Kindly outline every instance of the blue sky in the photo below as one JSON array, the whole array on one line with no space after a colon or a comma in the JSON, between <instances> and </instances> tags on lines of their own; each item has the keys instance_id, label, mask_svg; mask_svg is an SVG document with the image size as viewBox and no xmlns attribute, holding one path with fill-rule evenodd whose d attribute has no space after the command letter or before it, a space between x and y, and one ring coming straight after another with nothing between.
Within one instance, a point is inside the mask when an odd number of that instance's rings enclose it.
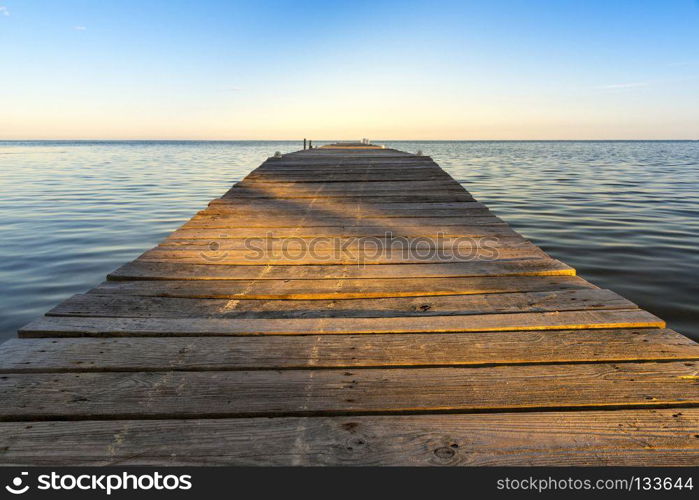
<instances>
[{"instance_id":1,"label":"blue sky","mask_svg":"<svg viewBox=\"0 0 699 500\"><path fill-rule=\"evenodd\" d=\"M0 0L0 41L3 51L0 73L0 138L235 139L359 138L410 139L552 139L699 138L699 2L695 0L641 1L564 1L356 2L113 1L76 1Z\"/></svg>"}]
</instances>

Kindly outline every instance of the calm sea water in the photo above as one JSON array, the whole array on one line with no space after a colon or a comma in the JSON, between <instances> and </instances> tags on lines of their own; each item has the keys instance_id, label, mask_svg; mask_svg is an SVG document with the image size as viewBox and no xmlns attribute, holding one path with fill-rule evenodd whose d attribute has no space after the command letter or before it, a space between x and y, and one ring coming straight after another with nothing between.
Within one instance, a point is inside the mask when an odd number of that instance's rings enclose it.
<instances>
[{"instance_id":1,"label":"calm sea water","mask_svg":"<svg viewBox=\"0 0 699 500\"><path fill-rule=\"evenodd\" d=\"M699 142L379 142L407 151L428 153L481 201L546 251L578 269L580 275L602 287L612 289L666 320L671 327L699 340ZM99 283L108 272L151 247L276 151L289 152L300 148L300 142L0 142L0 298L2 306L0 341L14 336L16 329L73 294L83 292Z\"/></svg>"}]
</instances>

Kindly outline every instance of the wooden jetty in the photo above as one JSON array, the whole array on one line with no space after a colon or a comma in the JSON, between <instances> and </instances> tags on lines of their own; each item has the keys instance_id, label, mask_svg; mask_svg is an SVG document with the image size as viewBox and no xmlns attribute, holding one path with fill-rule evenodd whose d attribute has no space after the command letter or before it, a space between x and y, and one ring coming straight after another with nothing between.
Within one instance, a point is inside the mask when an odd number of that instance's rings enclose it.
<instances>
[{"instance_id":1,"label":"wooden jetty","mask_svg":"<svg viewBox=\"0 0 699 500\"><path fill-rule=\"evenodd\" d=\"M19 338L0 345L0 464L32 465L187 464L330 465L699 465L699 345L666 327L664 322L613 292L596 287L519 235L429 158L366 144L340 144L272 157L157 246L110 274L105 282L84 294L75 295L19 331Z\"/></svg>"}]
</instances>

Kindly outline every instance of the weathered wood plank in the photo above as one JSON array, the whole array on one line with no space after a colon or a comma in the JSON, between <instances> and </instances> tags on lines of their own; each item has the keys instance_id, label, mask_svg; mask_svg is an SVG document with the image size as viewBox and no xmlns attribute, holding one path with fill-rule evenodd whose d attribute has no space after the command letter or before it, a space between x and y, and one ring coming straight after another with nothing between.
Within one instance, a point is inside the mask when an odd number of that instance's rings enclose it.
<instances>
[{"instance_id":1,"label":"weathered wood plank","mask_svg":"<svg viewBox=\"0 0 699 500\"><path fill-rule=\"evenodd\" d=\"M278 214L262 216L249 215L245 217L222 219L218 219L214 221L193 218L181 227L186 228L211 228L261 227L265 228L286 227L325 227L372 226L387 231L397 228L422 224L432 226L490 225L503 223L502 219L495 216L466 217L461 215L446 217L436 217L415 215L410 217L356 217L349 214L342 216L322 216L290 215L286 216Z\"/></svg>"},{"instance_id":2,"label":"weathered wood plank","mask_svg":"<svg viewBox=\"0 0 699 500\"><path fill-rule=\"evenodd\" d=\"M434 263L385 265L344 266L340 265L330 266L225 266L202 264L191 264L137 260L124 265L108 275L109 280L201 280L276 279L327 279L354 278L369 279L391 277L399 275L405 278L468 277L501 276L505 277L524 276L575 276L575 270L559 261L548 259L526 259L483 262Z\"/></svg>"},{"instance_id":3,"label":"weathered wood plank","mask_svg":"<svg viewBox=\"0 0 699 500\"><path fill-rule=\"evenodd\" d=\"M540 249L518 234L507 236L503 235L472 237L448 237L440 234L435 238L423 238L401 237L390 234L379 238L375 237L357 238L323 237L302 238L298 237L284 238L272 238L264 236L244 238L214 238L206 241L200 238L188 239L181 238L165 240L156 247L161 250L210 250L212 242L216 243L216 249L220 251L240 251L260 248L265 250L282 249L291 252L307 250L322 256L322 252L366 249L367 253L393 248L397 250L410 250L441 249L453 252L460 250L466 255L471 256L470 250L479 248L484 249L534 249Z\"/></svg>"},{"instance_id":4,"label":"weathered wood plank","mask_svg":"<svg viewBox=\"0 0 699 500\"><path fill-rule=\"evenodd\" d=\"M444 192L440 194L433 194L416 193L412 195L403 191L402 196L394 192L394 196L388 197L383 195L364 192L342 193L336 192L330 193L326 196L320 196L316 193L305 197L276 195L263 197L237 196L223 197L214 199L209 202L209 208L229 209L244 206L258 206L262 208L289 208L311 206L338 206L355 205L377 208L389 209L458 208L482 208L486 206L475 200L467 193Z\"/></svg>"},{"instance_id":5,"label":"weathered wood plank","mask_svg":"<svg viewBox=\"0 0 699 500\"><path fill-rule=\"evenodd\" d=\"M322 183L322 184L354 182L371 183L383 183L393 181L411 181L415 182L446 181L453 179L447 174L441 175L437 174L431 175L418 175L407 172L402 174L383 174L365 175L360 180L356 174L345 175L339 174L319 176L320 175L272 176L246 177L247 182L254 182L256 186L284 185L297 183L304 184Z\"/></svg>"},{"instance_id":6,"label":"weathered wood plank","mask_svg":"<svg viewBox=\"0 0 699 500\"><path fill-rule=\"evenodd\" d=\"M358 175L375 172L395 171L426 172L444 171L432 160L382 160L378 161L356 160L349 157L340 163L333 159L320 159L316 162L298 162L294 165L290 163L265 162L259 167L251 171L250 174L261 172L271 172L292 173L305 170L322 170L325 175L343 174L350 173ZM359 182L362 178L356 178Z\"/></svg>"},{"instance_id":7,"label":"weathered wood plank","mask_svg":"<svg viewBox=\"0 0 699 500\"><path fill-rule=\"evenodd\" d=\"M420 173L408 171L403 171L400 173L367 173L360 176L360 178L355 174L332 173L324 175L320 177L314 174L287 174L263 175L251 174L245 178L260 184L295 183L299 182L308 183L356 182L376 182L399 181L429 181L448 180L452 179L446 172Z\"/></svg>"},{"instance_id":8,"label":"weathered wood plank","mask_svg":"<svg viewBox=\"0 0 699 500\"><path fill-rule=\"evenodd\" d=\"M460 191L455 188L440 188L436 190L420 190L419 194L409 195L409 189L388 190L384 189L367 189L360 191L334 190L297 190L284 189L284 191L273 189L242 190L238 188L227 193L217 200L236 202L247 200L261 202L274 200L283 203L307 203L313 200L326 203L353 202L393 204L391 203L404 203L465 202L475 202L474 197L464 191Z\"/></svg>"},{"instance_id":9,"label":"weathered wood plank","mask_svg":"<svg viewBox=\"0 0 699 500\"><path fill-rule=\"evenodd\" d=\"M305 183L293 182L285 186L283 182L275 185L268 185L245 178L232 186L227 194L236 192L240 190L254 192L261 190L266 192L283 190L288 189L293 191L306 190L314 192L324 192L333 191L350 192L354 191L363 192L373 190L400 190L404 192L419 191L421 187L428 191L436 191L440 192L445 189L452 189L462 192L467 192L464 187L452 178L430 181L410 181L392 180L381 182L374 182L370 184L355 181L336 182L325 184L317 182L311 183Z\"/></svg>"},{"instance_id":10,"label":"weathered wood plank","mask_svg":"<svg viewBox=\"0 0 699 500\"><path fill-rule=\"evenodd\" d=\"M250 173L261 171L266 172L278 171L283 172L290 172L308 170L321 170L326 174L351 172L356 173L374 172L388 170L413 170L418 171L440 169L439 165L430 158L423 159L415 158L398 158L368 159L347 156L339 162L337 158L310 158L302 159L296 158L270 161L266 161Z\"/></svg>"},{"instance_id":11,"label":"weathered wood plank","mask_svg":"<svg viewBox=\"0 0 699 500\"><path fill-rule=\"evenodd\" d=\"M24 374L7 374L0 376L0 399L6 403L0 408L0 421L73 419L168 418L291 416L391 413L491 411L555 409L637 408L699 405L699 385L696 381L698 364L695 360L682 362L497 366L476 368L458 367L436 368L346 369L255 371L123 372Z\"/></svg>"},{"instance_id":12,"label":"weathered wood plank","mask_svg":"<svg viewBox=\"0 0 699 500\"><path fill-rule=\"evenodd\" d=\"M492 212L486 208L443 209L433 208L423 208L419 210L409 209L396 209L352 211L348 215L343 209L343 205L331 206L333 205L320 205L310 208L299 206L295 207L291 206L269 210L267 214L260 214L259 210L249 209L243 206L239 209L216 210L208 209L197 214L193 220L216 220L237 219L242 214L252 214L258 216L271 216L286 215L290 217L296 215L306 215L310 218L314 217L335 218L350 215L357 218L382 218L386 219L403 218L415 216L426 217L493 217Z\"/></svg>"},{"instance_id":13,"label":"weathered wood plank","mask_svg":"<svg viewBox=\"0 0 699 500\"><path fill-rule=\"evenodd\" d=\"M440 168L432 159L420 159L404 158L402 159L385 159L378 162L374 161L370 162L361 159L355 160L351 159L344 161L338 166L336 161L330 161L325 159L321 159L313 161L285 160L266 161L252 172L263 171L282 171L284 172L302 170L321 171L324 173L335 170L346 172L380 171L388 169L396 169L400 170L406 168L413 169L436 168Z\"/></svg>"},{"instance_id":14,"label":"weathered wood plank","mask_svg":"<svg viewBox=\"0 0 699 500\"><path fill-rule=\"evenodd\" d=\"M71 422L37 422L32 424L8 422L0 423L0 464L22 466L104 466L108 465L191 466L217 465L258 466L336 466L340 465L395 466L698 466L699 459L699 409L648 409L608 411L392 416L368 416L300 418L118 421L83 421L78 426Z\"/></svg>"},{"instance_id":15,"label":"weathered wood plank","mask_svg":"<svg viewBox=\"0 0 699 500\"><path fill-rule=\"evenodd\" d=\"M470 210L487 208L484 204L469 200L459 199L455 196L452 201L432 200L428 202L413 201L387 202L382 198L378 201L359 199L339 199L319 200L315 198L302 201L277 198L262 199L258 198L253 201L249 199L238 199L234 198L226 200L218 199L209 203L209 208L199 213L202 215L207 214L218 214L233 213L245 209L250 211L254 210L265 211L283 210L288 211L294 210L315 211L331 210L337 208L360 211L391 211L412 210L418 212L426 210L443 209L453 210L457 213Z\"/></svg>"},{"instance_id":16,"label":"weathered wood plank","mask_svg":"<svg viewBox=\"0 0 699 500\"><path fill-rule=\"evenodd\" d=\"M518 234L508 226L503 224L495 225L449 226L410 226L396 227L387 232L381 228L356 226L335 227L289 228L233 228L229 230L198 228L181 228L170 234L165 241L180 239L198 239L253 238L257 237L274 238L306 238L306 239L327 237L342 238L350 238L373 237L377 238L396 237L430 237L435 238L441 236L447 238L453 237L514 236Z\"/></svg>"},{"instance_id":17,"label":"weathered wood plank","mask_svg":"<svg viewBox=\"0 0 699 500\"><path fill-rule=\"evenodd\" d=\"M307 171L312 172L322 171L325 175L344 174L363 174L390 171L402 172L407 171L418 173L441 173L445 172L432 160L394 160L389 161L383 160L375 162L369 162L365 160L355 161L346 161L336 166L332 166L333 161L322 161L318 163L310 162L292 162L266 161L248 175L272 174L276 173L285 174Z\"/></svg>"},{"instance_id":18,"label":"weathered wood plank","mask_svg":"<svg viewBox=\"0 0 699 500\"><path fill-rule=\"evenodd\" d=\"M411 195L409 191L404 189L388 190L358 190L354 191L342 190L314 190L304 191L298 190L243 192L238 191L214 200L253 200L262 201L267 200L300 201L309 201L313 199L330 203L344 200L358 202L382 202L387 204L396 203L419 202L425 203L463 201L476 201L472 196L464 191L459 191L455 188L442 188L437 191L426 189L414 190L415 194Z\"/></svg>"},{"instance_id":19,"label":"weathered wood plank","mask_svg":"<svg viewBox=\"0 0 699 500\"><path fill-rule=\"evenodd\" d=\"M423 181L411 180L388 180L363 183L360 178L361 174L356 175L354 181L340 181L325 183L317 181L325 179L325 174L318 172L316 182L309 182L297 181L270 183L263 179L245 178L233 184L224 197L228 197L232 193L240 191L254 193L260 191L280 191L288 190L295 192L306 190L313 192L330 192L334 191L345 192L362 192L375 190L396 192L398 189L402 189L404 193L408 194L419 191L418 185L422 185L426 191L440 193L449 190L460 193L468 193L465 187L451 177Z\"/></svg>"},{"instance_id":20,"label":"weathered wood plank","mask_svg":"<svg viewBox=\"0 0 699 500\"><path fill-rule=\"evenodd\" d=\"M295 279L235 280L164 280L108 281L91 290L90 293L107 294L112 293L133 295L194 298L257 299L335 299L453 295L556 290L596 288L577 276L542 276L450 278L427 278L349 279L304 279L307 268L299 267L300 272Z\"/></svg>"},{"instance_id":21,"label":"weathered wood plank","mask_svg":"<svg viewBox=\"0 0 699 500\"><path fill-rule=\"evenodd\" d=\"M627 310L601 310L449 316L363 318L308 318L274 319L166 318L44 317L37 319L20 329L19 334L23 338L74 336L203 336L341 334L413 333L432 332L438 333L537 330L632 328L665 328L665 322L642 309Z\"/></svg>"},{"instance_id":22,"label":"weathered wood plank","mask_svg":"<svg viewBox=\"0 0 699 500\"><path fill-rule=\"evenodd\" d=\"M421 316L483 314L492 313L611 309L631 309L637 306L612 291L597 289L581 289L577 290L560 290L539 292L441 296L330 300L289 300L203 299L135 296L114 294L104 295L93 293L75 295L47 312L48 316L125 317L216 318L272 318L347 317Z\"/></svg>"},{"instance_id":23,"label":"weathered wood plank","mask_svg":"<svg viewBox=\"0 0 699 500\"><path fill-rule=\"evenodd\" d=\"M278 200L272 204L265 202L260 204L253 204L217 205L209 207L197 213L195 218L224 218L250 214L275 216L280 215L306 215L310 217L333 217L350 215L354 217L403 218L414 215L425 217L438 217L443 215L454 216L477 217L484 216L488 217L492 216L492 212L477 202L463 202L464 208L440 208L440 203L424 204L412 208L408 206L402 207L403 203L395 203L398 207L394 208L388 207L386 203L377 208L372 206L359 204L352 200L326 203L306 200Z\"/></svg>"},{"instance_id":24,"label":"weathered wood plank","mask_svg":"<svg viewBox=\"0 0 699 500\"><path fill-rule=\"evenodd\" d=\"M250 250L222 249L216 245L209 247L205 246L194 249L179 249L171 247L156 247L143 253L138 259L145 261L168 261L197 264L238 265L294 265L298 266L315 265L368 265L438 263L451 262L494 261L506 259L545 258L549 256L530 243L521 247L498 247L494 245L485 245L478 247L464 245L456 248L428 248L412 250L408 248L375 249L369 244L364 246L328 248L294 248L291 244L286 248L266 250L263 242L258 242Z\"/></svg>"},{"instance_id":25,"label":"weathered wood plank","mask_svg":"<svg viewBox=\"0 0 699 500\"><path fill-rule=\"evenodd\" d=\"M367 179L377 178L377 182L388 184L396 182L401 183L416 182L420 180L433 184L444 183L453 183L457 181L443 170L438 167L418 164L400 165L396 164L390 165L386 165L372 169L355 165L342 166L335 168L321 165L313 167L302 168L298 167L275 168L265 167L251 171L240 183L253 184L279 180L284 183L288 179L292 179L288 182L299 182L295 179L300 178L302 183L306 179L313 179L316 183L326 181L325 184L331 184L335 178L339 178L341 182L348 183L352 181L362 183Z\"/></svg>"},{"instance_id":26,"label":"weathered wood plank","mask_svg":"<svg viewBox=\"0 0 699 500\"><path fill-rule=\"evenodd\" d=\"M367 173L388 172L400 172L407 171L419 173L431 173L443 171L434 161L416 160L383 160L378 162L358 161L347 160L339 164L335 161L329 160L320 160L316 162L283 161L279 162L266 162L249 173L254 174L262 173L267 174L278 172L283 173L305 173L303 172L330 174L346 174L350 173L360 175Z\"/></svg>"},{"instance_id":27,"label":"weathered wood plank","mask_svg":"<svg viewBox=\"0 0 699 500\"><path fill-rule=\"evenodd\" d=\"M305 150L301 150L284 154L282 159L290 159L306 161L312 160L333 159L363 160L370 159L383 160L389 158L394 158L400 160L405 158L412 159L431 159L431 157L424 155L417 155L390 148L386 148L374 145L370 147L335 147L328 149L324 147ZM272 158L266 161L279 161L281 160Z\"/></svg>"},{"instance_id":28,"label":"weathered wood plank","mask_svg":"<svg viewBox=\"0 0 699 500\"><path fill-rule=\"evenodd\" d=\"M160 338L136 337L39 339L15 339L4 343L0 349L0 373L29 373L107 371L230 370L328 368L472 366L505 364L572 363L677 360L699 359L699 345L678 333L664 329L603 329L596 330L529 331L434 334L316 335L244 337L201 337L194 340L180 337Z\"/></svg>"},{"instance_id":29,"label":"weathered wood plank","mask_svg":"<svg viewBox=\"0 0 699 500\"><path fill-rule=\"evenodd\" d=\"M320 176L324 179L332 179L339 175L342 182L349 182L350 178L362 183L365 179L380 178L379 182L388 184L394 182L415 182L419 178L431 183L444 183L457 182L452 177L444 175L444 171L436 167L421 165L386 165L370 169L364 167L348 165L330 169L326 166L311 167L303 168L299 167L277 168L259 168L253 171L242 181L250 184L271 181L285 182L289 178L294 180L298 178L306 179ZM405 178L406 173L410 176Z\"/></svg>"}]
</instances>

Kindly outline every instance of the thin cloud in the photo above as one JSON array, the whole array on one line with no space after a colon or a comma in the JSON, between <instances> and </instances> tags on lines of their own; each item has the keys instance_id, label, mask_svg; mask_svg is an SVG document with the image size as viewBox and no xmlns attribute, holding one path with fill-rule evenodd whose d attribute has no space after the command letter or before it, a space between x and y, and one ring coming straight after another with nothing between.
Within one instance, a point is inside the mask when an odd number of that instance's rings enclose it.
<instances>
[{"instance_id":1,"label":"thin cloud","mask_svg":"<svg viewBox=\"0 0 699 500\"><path fill-rule=\"evenodd\" d=\"M219 90L222 92L237 92L242 91L242 88L238 87L226 87L228 88L223 88Z\"/></svg>"},{"instance_id":2,"label":"thin cloud","mask_svg":"<svg viewBox=\"0 0 699 500\"><path fill-rule=\"evenodd\" d=\"M11 14L6 6L0 6L0 14L5 15L3 16L8 16Z\"/></svg>"},{"instance_id":3,"label":"thin cloud","mask_svg":"<svg viewBox=\"0 0 699 500\"><path fill-rule=\"evenodd\" d=\"M74 30L80 31L84 31L88 29L84 26L74 26Z\"/></svg>"}]
</instances>

